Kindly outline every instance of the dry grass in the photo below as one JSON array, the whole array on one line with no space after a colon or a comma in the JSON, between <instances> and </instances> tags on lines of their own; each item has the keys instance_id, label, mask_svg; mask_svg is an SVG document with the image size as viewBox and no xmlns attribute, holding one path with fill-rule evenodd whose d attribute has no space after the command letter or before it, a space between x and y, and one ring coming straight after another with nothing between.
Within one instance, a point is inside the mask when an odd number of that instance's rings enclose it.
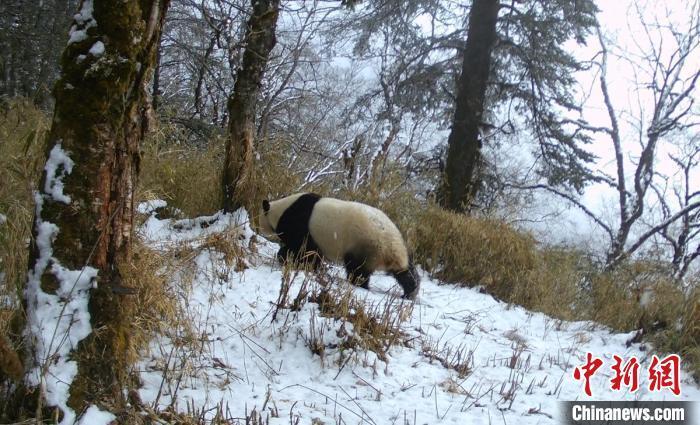
<instances>
[{"instance_id":1,"label":"dry grass","mask_svg":"<svg viewBox=\"0 0 700 425\"><path fill-rule=\"evenodd\" d=\"M591 280L591 293L589 310L587 314L591 319L622 331L637 329L643 329L648 333L674 326L682 316L685 297L679 285L670 276L670 272L661 264L649 261L637 260L623 264L613 272L595 274Z\"/></svg>"},{"instance_id":2,"label":"dry grass","mask_svg":"<svg viewBox=\"0 0 700 425\"><path fill-rule=\"evenodd\" d=\"M601 273L585 253L561 248L542 247L531 237L500 221L454 214L416 200L415 194L403 188L398 178L389 174L380 187L366 187L354 193L331 189L329 180L321 186L302 188L322 193L337 193L338 197L360 201L381 208L401 229L419 264L442 280L463 285L480 285L501 299L563 319L592 319L621 331L643 328L658 350L683 354L685 361L700 378L700 289L685 296L664 265L648 261L631 261L608 275ZM49 119L25 101L0 104L0 213L8 218L0 227L0 298L0 359L8 359L10 323L16 321L22 287L26 279L27 249L33 211L31 191L39 177L44 157L44 141ZM178 301L187 289L172 287L174 280L185 286L193 276L192 261L201 249L216 251L229 267L246 268L246 251L235 243L235 235L211 235L194 247L185 244L163 254L136 243L131 261L120 266L125 285L136 290L125 305L132 319L117 335L129 335L121 341L126 362L131 364L144 353L154 334L170 334L180 347L200 343ZM143 147L139 198L162 198L169 202L172 214L189 216L208 215L220 208L224 139L216 138L203 148L172 144L174 129L164 128ZM309 300L318 304L319 320L342 320L341 362L364 350L374 351L382 359L392 345L406 343L400 326L410 313L410 307L390 298L372 306L354 297L348 286L336 284L303 287L292 301L286 293L277 306L296 312ZM266 165L256 170L246 205L254 222L262 198L278 198L299 190L303 182L304 170L289 170L284 139L268 139L258 145L259 163ZM465 377L474 366L468 349L430 343L424 351ZM306 341L311 350L323 356L323 327L311 320ZM153 411L151 418L182 423L199 423L199 412L192 411L189 415ZM265 418L255 412L246 413L245 423L265 423ZM220 423L235 423L222 406Z\"/></svg>"},{"instance_id":3,"label":"dry grass","mask_svg":"<svg viewBox=\"0 0 700 425\"><path fill-rule=\"evenodd\" d=\"M249 254L240 243L240 229L231 229L225 232L212 234L189 242L180 242L158 251L138 243L133 246L131 261L120 267L124 285L136 291L127 307L132 320L124 334L130 336L123 349L128 364L133 365L152 349L166 355L167 361L162 364L162 384L174 398L188 377L199 373L197 362L207 348L206 339L207 323L198 322L193 319L194 312L189 310L189 299L196 274L196 259L204 251L210 252L213 260L232 268L247 267L245 259ZM124 420L128 422L138 413L145 414L151 421L168 423L201 424L207 423L236 424L240 418L240 412L232 413L227 406L218 406L215 419L205 419L211 412L197 409L189 404L187 413L176 413L171 406L162 410L139 403L137 392L133 391L132 409L122 413L130 418ZM240 423L261 423L262 416L250 411L250 417L246 412L246 420L253 421ZM191 219L180 223L184 231L193 223ZM139 387L139 383L134 380L130 388Z\"/></svg>"},{"instance_id":4,"label":"dry grass","mask_svg":"<svg viewBox=\"0 0 700 425\"><path fill-rule=\"evenodd\" d=\"M104 326L93 330L93 335L99 336L99 343L91 341L83 344L82 350L73 353L73 357L82 364L90 368L90 373L78 375L71 384L71 396L78 405L90 387L89 379L96 374L114 375L115 382L121 388L128 390L140 387L138 371L134 370L138 360L149 354L151 342L156 336L165 334L192 335L190 323L186 320L180 300L181 287L191 284L188 278L194 273L187 273L189 259L155 251L135 240L132 245L130 258L118 264L122 285L127 292L112 300L118 304L120 313ZM111 388L105 388L104 392L90 393L91 400L99 400L110 411L121 414L127 414L130 408L122 404L119 399L115 398ZM111 346L113 352L108 365L104 363L103 345ZM182 340L194 341L193 336Z\"/></svg>"},{"instance_id":5,"label":"dry grass","mask_svg":"<svg viewBox=\"0 0 700 425\"><path fill-rule=\"evenodd\" d=\"M162 199L168 201L170 214L178 218L210 215L222 207L222 175L226 141L224 137L216 137L201 146L189 146L172 142L178 135L177 127L163 126L145 142L142 154L140 181L140 199ZM302 186L303 176L290 171L283 139L271 138L258 143L257 149L258 163L266 165L255 169L251 180L246 186L246 193L241 196L253 222L257 220L257 214L263 199L274 199L296 192ZM321 186L303 190L324 190Z\"/></svg>"},{"instance_id":6,"label":"dry grass","mask_svg":"<svg viewBox=\"0 0 700 425\"><path fill-rule=\"evenodd\" d=\"M24 373L23 366L17 354L11 346L10 342L4 336L0 336L0 376L4 375L6 377L18 382L20 381Z\"/></svg>"},{"instance_id":7,"label":"dry grass","mask_svg":"<svg viewBox=\"0 0 700 425\"><path fill-rule=\"evenodd\" d=\"M179 285L188 284L193 276L190 265L188 267L189 258L179 253L163 253L152 249L141 243L137 242L132 245L132 253L130 261L119 266L124 286L135 290L135 295L127 297L130 302L124 304L129 311L127 316L131 318L129 329L122 333L129 337L124 350L127 364L133 365L147 349L149 343L155 335L165 333L183 319L182 308L178 300L174 281Z\"/></svg>"},{"instance_id":8,"label":"dry grass","mask_svg":"<svg viewBox=\"0 0 700 425\"><path fill-rule=\"evenodd\" d=\"M351 285L344 284L339 276L332 274L324 267L314 270L308 265L295 265L289 264L284 267L279 295L272 316L272 321L283 321L285 325L292 320L291 314L302 309L307 302L316 303L319 309L311 312L308 331L304 338L307 347L325 363L326 345L323 338L326 328L322 323L324 319L331 319L335 322L340 322L336 333L340 340L334 348L339 349L338 363L342 366L357 354L372 350L380 360L387 361L388 350L393 346L406 343L406 336L400 326L411 317L413 306L412 302L403 302L391 295L385 297L380 301L374 303L358 298ZM305 272L296 294L293 298L291 293L292 283L301 271ZM287 313L282 320L282 313L284 309Z\"/></svg>"},{"instance_id":9,"label":"dry grass","mask_svg":"<svg viewBox=\"0 0 700 425\"><path fill-rule=\"evenodd\" d=\"M566 247L540 247L538 251L537 268L527 276L528 285L522 285L518 288L528 294L516 294L515 298L521 300L528 300L528 307L534 310L543 312L556 318L567 320L574 320L581 319L581 288L594 270L594 265L591 259L583 253Z\"/></svg>"},{"instance_id":10,"label":"dry grass","mask_svg":"<svg viewBox=\"0 0 700 425\"><path fill-rule=\"evenodd\" d=\"M677 345L678 350L690 363L693 372L696 379L700 380L700 288L697 286L687 299L685 306L680 333ZM668 351L676 351L672 349Z\"/></svg>"},{"instance_id":11,"label":"dry grass","mask_svg":"<svg viewBox=\"0 0 700 425\"><path fill-rule=\"evenodd\" d=\"M565 320L592 320L620 331L643 329L646 337L661 351L682 353L700 379L700 328L697 324L700 317L700 297L698 289L689 296L685 295L679 283L673 280L668 263L641 259L627 262L612 272L604 273L587 253L566 248L540 247L532 237L496 220L469 217L445 211L433 206L429 206L413 216L415 221L407 233L416 252L417 263L443 281L469 286L481 285L489 292L506 301Z\"/></svg>"},{"instance_id":12,"label":"dry grass","mask_svg":"<svg viewBox=\"0 0 700 425\"><path fill-rule=\"evenodd\" d=\"M456 347L446 343L440 344L440 341L436 341L429 338L422 341L421 354L430 360L430 362L437 361L446 369L454 370L459 378L464 380L474 369L474 349L461 345Z\"/></svg>"},{"instance_id":13,"label":"dry grass","mask_svg":"<svg viewBox=\"0 0 700 425\"><path fill-rule=\"evenodd\" d=\"M337 333L340 340L334 348L339 349L340 356L338 362L342 365L358 354L369 350L375 353L380 360L387 361L387 353L392 346L406 344L406 336L401 329L402 324L411 317L413 306L412 302L403 302L394 296L389 295L374 303L358 298L352 286L342 283L339 276L330 274L322 265L318 270L312 270L309 265L285 265L278 298L272 316L273 321L282 321L282 310L286 310L287 314L283 320L285 325L293 319L290 314L302 309L307 302L316 303L319 309L311 314L308 333L304 338L306 344L312 353L320 356L323 365L325 361L326 346L324 340L325 326L320 323L326 318L339 323ZM302 270L304 273L302 282L293 300L290 292L292 283Z\"/></svg>"},{"instance_id":14,"label":"dry grass","mask_svg":"<svg viewBox=\"0 0 700 425\"><path fill-rule=\"evenodd\" d=\"M418 216L414 237L417 262L443 281L468 286L482 285L490 292L502 299L513 302L528 301L530 291L526 287L530 282L530 275L539 268L535 240L531 237L519 232L499 221L471 217L446 211L431 205Z\"/></svg>"},{"instance_id":15,"label":"dry grass","mask_svg":"<svg viewBox=\"0 0 700 425\"><path fill-rule=\"evenodd\" d=\"M29 101L22 99L0 102L0 214L5 217L0 221L0 399L8 399L4 383L7 378L18 380L22 375L22 365L17 354L21 349L17 345L24 319L21 314L20 303L23 286L26 278L28 255L28 242L31 237L31 223L33 216L33 206L32 191L39 178L44 158L44 145L49 123L48 118ZM5 407L5 403L0 403L0 418Z\"/></svg>"},{"instance_id":16,"label":"dry grass","mask_svg":"<svg viewBox=\"0 0 700 425\"><path fill-rule=\"evenodd\" d=\"M0 103L0 183L0 213L7 218L0 224L0 273L5 278L0 278L0 309L7 307L8 302L1 302L5 298L9 298L9 304L15 303L25 281L28 251L28 241L31 236L31 221L34 214L32 192L39 178L44 160L44 148L49 122L46 116L28 101L20 99ZM0 321L0 334L4 334L6 321Z\"/></svg>"},{"instance_id":17,"label":"dry grass","mask_svg":"<svg viewBox=\"0 0 700 425\"><path fill-rule=\"evenodd\" d=\"M383 361L387 361L388 350L394 345L405 344L406 338L401 329L401 324L409 318L412 312L413 304L409 302L399 303L396 298L388 297L377 303L369 303L354 296L354 292L350 286L335 284L323 287L311 295L312 301L318 304L321 316L328 317L341 321L341 330L348 330L343 336L343 341L340 345L341 350L349 350L353 352L372 351Z\"/></svg>"},{"instance_id":18,"label":"dry grass","mask_svg":"<svg viewBox=\"0 0 700 425\"><path fill-rule=\"evenodd\" d=\"M163 141L168 138L168 132L176 131L167 127L161 129L144 144L139 182L140 192L139 198L157 198L166 200L171 208L170 213L179 218L212 214L221 208L221 172L223 164L224 139L216 139L203 148L172 144L167 144ZM183 214L176 214L177 209Z\"/></svg>"},{"instance_id":19,"label":"dry grass","mask_svg":"<svg viewBox=\"0 0 700 425\"><path fill-rule=\"evenodd\" d=\"M250 214L250 218L254 225L258 226L258 216L260 212L262 201L276 199L301 191L316 191L323 194L328 189L322 186L306 187L302 188L304 180L304 176L300 170L294 170L290 168L289 147L286 140L280 137L270 137L258 142L256 146L258 157L248 192L245 197L245 207Z\"/></svg>"},{"instance_id":20,"label":"dry grass","mask_svg":"<svg viewBox=\"0 0 700 425\"><path fill-rule=\"evenodd\" d=\"M681 305L665 306L664 312L669 307L680 315L672 317L674 318L673 326L666 328L660 329L655 333L651 335L651 339L654 344L656 349L660 351L680 354L683 358L686 366L692 371L696 381L700 381L700 288L697 287L683 300Z\"/></svg>"}]
</instances>

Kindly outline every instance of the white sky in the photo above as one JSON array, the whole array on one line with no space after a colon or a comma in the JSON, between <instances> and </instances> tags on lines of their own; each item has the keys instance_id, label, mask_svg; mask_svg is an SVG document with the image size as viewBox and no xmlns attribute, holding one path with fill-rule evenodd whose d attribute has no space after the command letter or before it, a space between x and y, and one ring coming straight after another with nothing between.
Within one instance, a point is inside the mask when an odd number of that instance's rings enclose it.
<instances>
[{"instance_id":1,"label":"white sky","mask_svg":"<svg viewBox=\"0 0 700 425\"><path fill-rule=\"evenodd\" d=\"M645 0L599 0L599 19L604 35L610 42L608 83L614 105L619 112L630 111L620 122L624 138L623 143L628 161L634 161L640 151L634 127L630 123L629 117L639 116L638 110L639 100L648 108L651 104L651 98L639 94L635 80L635 71L639 80L645 81L643 70L617 58L615 53L630 52L637 54L648 53L648 42L638 21L636 9L644 10L649 22L655 15L663 23L669 19L673 20L675 29L682 29L690 11L687 2L682 0L672 0L660 2ZM604 235L584 214L561 199L542 195L531 207L531 211L521 212L529 227L545 240L552 242L584 243L605 250ZM592 125L605 126L610 125L600 92L597 68L578 76L584 91L591 93L582 116ZM584 204L614 226L617 215L615 191L601 185L595 185L588 188L583 197ZM339 56L331 62L334 67L353 69L353 73L369 81L376 81L379 65L370 61L358 61L349 56ZM600 135L588 149L600 158L594 166L610 175L615 175L615 163L610 139ZM670 176L675 172L667 156L673 147L662 143L658 149L659 163L656 170ZM592 35L588 46L583 47L570 43L580 59L592 59L600 49L596 36ZM532 149L532 144L522 139L520 146L509 146L510 154L526 168L527 150ZM432 143L445 143L449 131L432 133ZM421 17L416 20L428 33L431 29L431 22ZM626 169L628 176L634 171L632 163L628 163ZM671 50L671 45L664 38L664 48ZM554 210L560 214L551 215ZM649 200L655 197L650 193ZM700 67L700 58L696 59ZM515 149L521 152L514 154ZM700 175L696 180L700 182Z\"/></svg>"},{"instance_id":2,"label":"white sky","mask_svg":"<svg viewBox=\"0 0 700 425\"><path fill-rule=\"evenodd\" d=\"M689 6L685 1L651 2L624 0L620 1L599 1L600 12L599 19L604 35L615 47L609 46L610 54L608 60L608 83L613 104L623 117L619 122L623 135L623 148L628 162L625 173L630 177L634 170L630 160L636 160L640 151L638 135L633 125L638 114L640 101L644 106L643 111L647 113L653 101L647 92L637 90L635 75L642 82L649 81L644 69L618 58L614 53L640 54L649 52L649 42L638 20L635 5L644 10L647 20L657 16L661 24L669 18L674 22L674 29L682 30L687 19ZM578 242L587 241L592 245L604 249L603 235L590 219L577 209L565 207L562 201L563 215L553 221L534 226L537 232L552 241ZM592 70L579 76L580 84L592 93L582 116L593 125L611 126L602 99L599 80ZM593 185L586 190L582 200L589 208L611 223L617 218L616 193L605 185ZM615 173L614 153L609 138L600 135L588 149L599 157L595 167L611 175ZM661 143L657 151L657 171L672 177L676 171L667 154L678 150L669 143ZM581 49L579 58L592 58L599 50L599 45L593 36L588 46ZM663 38L664 48L671 52L673 46L667 33ZM700 58L695 58L695 70L700 64ZM655 197L651 192L647 198L653 202ZM658 36L655 45L663 36ZM700 182L700 176L694 180Z\"/></svg>"}]
</instances>

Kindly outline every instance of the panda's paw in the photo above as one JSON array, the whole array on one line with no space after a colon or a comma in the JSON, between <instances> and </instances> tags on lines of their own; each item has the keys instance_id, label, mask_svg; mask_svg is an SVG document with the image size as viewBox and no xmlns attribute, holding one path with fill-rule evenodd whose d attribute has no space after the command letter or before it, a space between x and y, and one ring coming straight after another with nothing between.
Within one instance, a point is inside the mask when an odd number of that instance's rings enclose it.
<instances>
[{"instance_id":1,"label":"panda's paw","mask_svg":"<svg viewBox=\"0 0 700 425\"><path fill-rule=\"evenodd\" d=\"M418 292L418 288L415 289L415 290L409 293L405 294L400 298L412 301L415 301L419 291Z\"/></svg>"},{"instance_id":2,"label":"panda's paw","mask_svg":"<svg viewBox=\"0 0 700 425\"><path fill-rule=\"evenodd\" d=\"M288 261L288 259L289 251L287 247L283 245L280 245L280 248L276 256L279 263L279 264L284 266Z\"/></svg>"}]
</instances>

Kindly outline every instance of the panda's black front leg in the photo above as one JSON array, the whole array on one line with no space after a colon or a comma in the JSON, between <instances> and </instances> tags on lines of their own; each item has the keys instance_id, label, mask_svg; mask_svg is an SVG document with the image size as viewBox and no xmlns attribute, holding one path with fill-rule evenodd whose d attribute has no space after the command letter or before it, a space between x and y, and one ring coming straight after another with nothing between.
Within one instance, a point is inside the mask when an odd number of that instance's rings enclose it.
<instances>
[{"instance_id":1,"label":"panda's black front leg","mask_svg":"<svg viewBox=\"0 0 700 425\"><path fill-rule=\"evenodd\" d=\"M347 278L355 285L367 290L369 290L369 282L371 273L364 271L357 271L352 275Z\"/></svg>"},{"instance_id":2,"label":"panda's black front leg","mask_svg":"<svg viewBox=\"0 0 700 425\"><path fill-rule=\"evenodd\" d=\"M347 275L347 279L353 284L365 289L369 289L369 283L371 272L365 268L365 260L357 257L351 254L346 254L344 257L344 263Z\"/></svg>"},{"instance_id":3,"label":"panda's black front leg","mask_svg":"<svg viewBox=\"0 0 700 425\"><path fill-rule=\"evenodd\" d=\"M287 260L288 260L289 250L285 245L280 245L280 248L277 253L277 258L280 264L282 265L286 264Z\"/></svg>"},{"instance_id":4,"label":"panda's black front leg","mask_svg":"<svg viewBox=\"0 0 700 425\"><path fill-rule=\"evenodd\" d=\"M308 267L315 272L319 270L322 263L322 257L315 251L307 251L303 257L303 263L305 267Z\"/></svg>"},{"instance_id":5,"label":"panda's black front leg","mask_svg":"<svg viewBox=\"0 0 700 425\"><path fill-rule=\"evenodd\" d=\"M307 251L300 254L300 251L281 244L277 256L278 260L281 265L284 265L291 261L296 266L300 266L303 268L309 268L317 272L321 264L321 256L314 251Z\"/></svg>"}]
</instances>

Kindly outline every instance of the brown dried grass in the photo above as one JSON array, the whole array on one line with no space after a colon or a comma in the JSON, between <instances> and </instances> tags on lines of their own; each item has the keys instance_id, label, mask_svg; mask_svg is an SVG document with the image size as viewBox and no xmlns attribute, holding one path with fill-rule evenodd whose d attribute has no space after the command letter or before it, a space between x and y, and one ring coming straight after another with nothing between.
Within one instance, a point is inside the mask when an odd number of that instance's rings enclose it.
<instances>
[{"instance_id":1,"label":"brown dried grass","mask_svg":"<svg viewBox=\"0 0 700 425\"><path fill-rule=\"evenodd\" d=\"M427 270L443 281L466 286L483 285L487 290L500 298L510 302L526 301L530 293L525 286L531 282L531 275L537 270L539 261L534 238L518 231L504 223L496 220L472 217L447 211L434 206L430 206L418 215L413 235L417 260Z\"/></svg>"},{"instance_id":2,"label":"brown dried grass","mask_svg":"<svg viewBox=\"0 0 700 425\"><path fill-rule=\"evenodd\" d=\"M221 178L223 165L224 139L214 139L204 147L197 147L164 143L175 129L163 127L146 141L142 152L141 171L139 181L139 199L151 198L162 199L168 202L172 214L179 218L212 214L222 208ZM175 214L178 209L181 214Z\"/></svg>"},{"instance_id":3,"label":"brown dried grass","mask_svg":"<svg viewBox=\"0 0 700 425\"><path fill-rule=\"evenodd\" d=\"M31 237L31 224L34 210L32 192L40 176L45 154L44 149L49 123L49 118L27 99L14 99L0 102L0 214L5 216L4 222L0 223L0 385L5 377L17 380L22 376L23 370L19 355L18 336L24 321L20 307L22 292L26 278L28 259L28 243Z\"/></svg>"}]
</instances>

